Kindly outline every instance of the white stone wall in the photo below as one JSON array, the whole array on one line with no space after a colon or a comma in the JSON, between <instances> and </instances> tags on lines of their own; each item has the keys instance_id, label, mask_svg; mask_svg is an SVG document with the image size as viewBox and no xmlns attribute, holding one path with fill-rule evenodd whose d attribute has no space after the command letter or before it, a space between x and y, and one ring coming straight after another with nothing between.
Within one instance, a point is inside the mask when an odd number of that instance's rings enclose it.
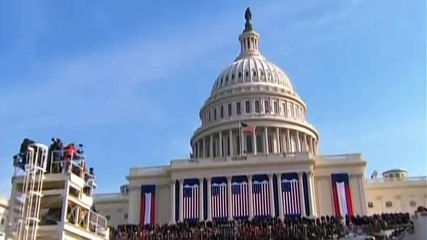
<instances>
[{"instance_id":1,"label":"white stone wall","mask_svg":"<svg viewBox=\"0 0 427 240\"><path fill-rule=\"evenodd\" d=\"M110 198L109 202L107 199L102 200L98 201L95 198L95 203L96 209L98 213L104 216L108 219L108 225L113 227L117 227L118 225L125 224L128 222L128 214L129 204L127 200L127 198L124 198L120 196L116 197L118 198Z\"/></svg>"},{"instance_id":2,"label":"white stone wall","mask_svg":"<svg viewBox=\"0 0 427 240\"><path fill-rule=\"evenodd\" d=\"M427 206L427 177L413 177L395 181L385 181L382 179L369 180L366 184L366 195L369 214L399 212L406 212L413 213L418 206Z\"/></svg>"},{"instance_id":3,"label":"white stone wall","mask_svg":"<svg viewBox=\"0 0 427 240\"><path fill-rule=\"evenodd\" d=\"M241 160L234 160L230 158L222 160L188 161L190 160L172 161L171 165L165 167L165 171L157 169L153 170L147 169L133 169L130 176L128 176L130 189L129 196L129 212L128 223L138 224L140 215L141 185L156 185L156 221L160 223L168 223L172 221L171 208L175 201L173 197L171 199L171 185L174 180L193 178L208 178L216 176L230 176L264 174L276 174L290 172L310 172L314 175L313 188L310 195L314 203L312 207L315 216L330 215L334 215L332 199L331 173L337 172L344 172L349 174L349 182L352 196L354 213L362 215L366 213L366 203L364 191L364 171L366 163L361 159L360 155L343 155L333 158L328 157L312 158L306 152L292 156L274 155L253 155Z\"/></svg>"}]
</instances>

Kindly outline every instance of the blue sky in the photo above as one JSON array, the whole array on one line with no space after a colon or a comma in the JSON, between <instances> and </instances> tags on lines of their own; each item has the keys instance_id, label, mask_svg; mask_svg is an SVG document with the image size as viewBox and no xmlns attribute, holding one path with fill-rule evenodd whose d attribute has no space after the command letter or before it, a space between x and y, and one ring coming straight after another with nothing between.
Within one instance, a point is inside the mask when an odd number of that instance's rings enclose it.
<instances>
[{"instance_id":1,"label":"blue sky","mask_svg":"<svg viewBox=\"0 0 427 240\"><path fill-rule=\"evenodd\" d=\"M198 111L209 94L213 83L219 73L239 54L238 36L244 28L244 9L251 6L255 30L261 35L260 48L263 55L283 69L291 79L293 86L308 106L308 120L320 131L320 153L335 154L360 152L368 163L367 176L374 170L381 172L391 168L406 168L410 175L426 175L426 4L424 0L401 1L397 0L250 1L125 1L5 1L0 2L0 162L0 195L8 195L10 191L10 177L13 173L11 156L18 151L20 142L26 137L49 144L51 137L59 137L65 142L84 143L86 155L97 174L98 192L114 192L124 183L130 167L168 164L171 159L187 158L189 154L189 140L194 130L199 126Z\"/></svg>"}]
</instances>

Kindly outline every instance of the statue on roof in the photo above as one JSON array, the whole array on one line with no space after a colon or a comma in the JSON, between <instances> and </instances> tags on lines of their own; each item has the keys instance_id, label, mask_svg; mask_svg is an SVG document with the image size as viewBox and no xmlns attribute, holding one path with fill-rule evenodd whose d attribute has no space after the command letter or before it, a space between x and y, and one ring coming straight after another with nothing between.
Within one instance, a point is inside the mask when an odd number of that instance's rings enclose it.
<instances>
[{"instance_id":1,"label":"statue on roof","mask_svg":"<svg viewBox=\"0 0 427 240\"><path fill-rule=\"evenodd\" d=\"M246 22L245 24L245 28L244 32L248 31L252 31L252 15L249 7L248 7L245 12L245 18Z\"/></svg>"}]
</instances>

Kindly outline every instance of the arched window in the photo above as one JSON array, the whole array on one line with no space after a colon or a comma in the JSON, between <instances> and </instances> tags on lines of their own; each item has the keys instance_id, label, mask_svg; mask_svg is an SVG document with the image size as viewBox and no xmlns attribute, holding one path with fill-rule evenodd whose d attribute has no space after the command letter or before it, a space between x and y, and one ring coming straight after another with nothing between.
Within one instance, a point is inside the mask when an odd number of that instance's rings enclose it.
<instances>
[{"instance_id":1,"label":"arched window","mask_svg":"<svg viewBox=\"0 0 427 240\"><path fill-rule=\"evenodd\" d=\"M209 122L211 122L211 111L209 109L208 116Z\"/></svg>"},{"instance_id":2,"label":"arched window","mask_svg":"<svg viewBox=\"0 0 427 240\"><path fill-rule=\"evenodd\" d=\"M250 101L246 101L245 104L245 111L246 113L250 113L251 110L250 105Z\"/></svg>"},{"instance_id":3,"label":"arched window","mask_svg":"<svg viewBox=\"0 0 427 240\"><path fill-rule=\"evenodd\" d=\"M228 105L228 116L230 117L232 114L232 105L230 102Z\"/></svg>"},{"instance_id":4,"label":"arched window","mask_svg":"<svg viewBox=\"0 0 427 240\"><path fill-rule=\"evenodd\" d=\"M260 113L260 104L259 100L255 100L255 111L256 113Z\"/></svg>"},{"instance_id":5,"label":"arched window","mask_svg":"<svg viewBox=\"0 0 427 240\"><path fill-rule=\"evenodd\" d=\"M256 138L257 152L259 153L263 152L263 145L262 140L263 142L262 136L263 135L259 134L255 136L257 137Z\"/></svg>"},{"instance_id":6,"label":"arched window","mask_svg":"<svg viewBox=\"0 0 427 240\"><path fill-rule=\"evenodd\" d=\"M242 113L241 110L241 104L242 103L238 102L236 104L236 114L239 115Z\"/></svg>"},{"instance_id":7,"label":"arched window","mask_svg":"<svg viewBox=\"0 0 427 240\"><path fill-rule=\"evenodd\" d=\"M252 135L246 135L246 153L251 153L255 152L253 150L253 145L252 141L253 139Z\"/></svg>"},{"instance_id":8,"label":"arched window","mask_svg":"<svg viewBox=\"0 0 427 240\"><path fill-rule=\"evenodd\" d=\"M286 102L285 101L282 105L283 113L284 116L287 116L286 106Z\"/></svg>"},{"instance_id":9,"label":"arched window","mask_svg":"<svg viewBox=\"0 0 427 240\"><path fill-rule=\"evenodd\" d=\"M220 116L222 120L224 117L224 108L222 104L220 111Z\"/></svg>"},{"instance_id":10,"label":"arched window","mask_svg":"<svg viewBox=\"0 0 427 240\"><path fill-rule=\"evenodd\" d=\"M277 101L274 101L274 112L275 114L279 114L279 106Z\"/></svg>"},{"instance_id":11,"label":"arched window","mask_svg":"<svg viewBox=\"0 0 427 240\"><path fill-rule=\"evenodd\" d=\"M269 113L270 111L270 109L269 100L265 100L264 103L264 105L265 113Z\"/></svg>"},{"instance_id":12,"label":"arched window","mask_svg":"<svg viewBox=\"0 0 427 240\"><path fill-rule=\"evenodd\" d=\"M217 118L217 110L218 109L214 108L214 120L218 119Z\"/></svg>"}]
</instances>

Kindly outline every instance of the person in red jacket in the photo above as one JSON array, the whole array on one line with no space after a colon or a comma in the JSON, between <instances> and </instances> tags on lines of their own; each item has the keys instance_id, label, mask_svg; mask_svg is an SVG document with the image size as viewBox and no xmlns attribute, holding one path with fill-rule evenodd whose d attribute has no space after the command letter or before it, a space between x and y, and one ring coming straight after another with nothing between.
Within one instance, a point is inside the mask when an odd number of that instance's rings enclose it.
<instances>
[{"instance_id":1,"label":"person in red jacket","mask_svg":"<svg viewBox=\"0 0 427 240\"><path fill-rule=\"evenodd\" d=\"M73 143L72 143L68 145L64 148L64 158L67 160L71 160L75 158L75 154L77 153L77 150Z\"/></svg>"}]
</instances>

